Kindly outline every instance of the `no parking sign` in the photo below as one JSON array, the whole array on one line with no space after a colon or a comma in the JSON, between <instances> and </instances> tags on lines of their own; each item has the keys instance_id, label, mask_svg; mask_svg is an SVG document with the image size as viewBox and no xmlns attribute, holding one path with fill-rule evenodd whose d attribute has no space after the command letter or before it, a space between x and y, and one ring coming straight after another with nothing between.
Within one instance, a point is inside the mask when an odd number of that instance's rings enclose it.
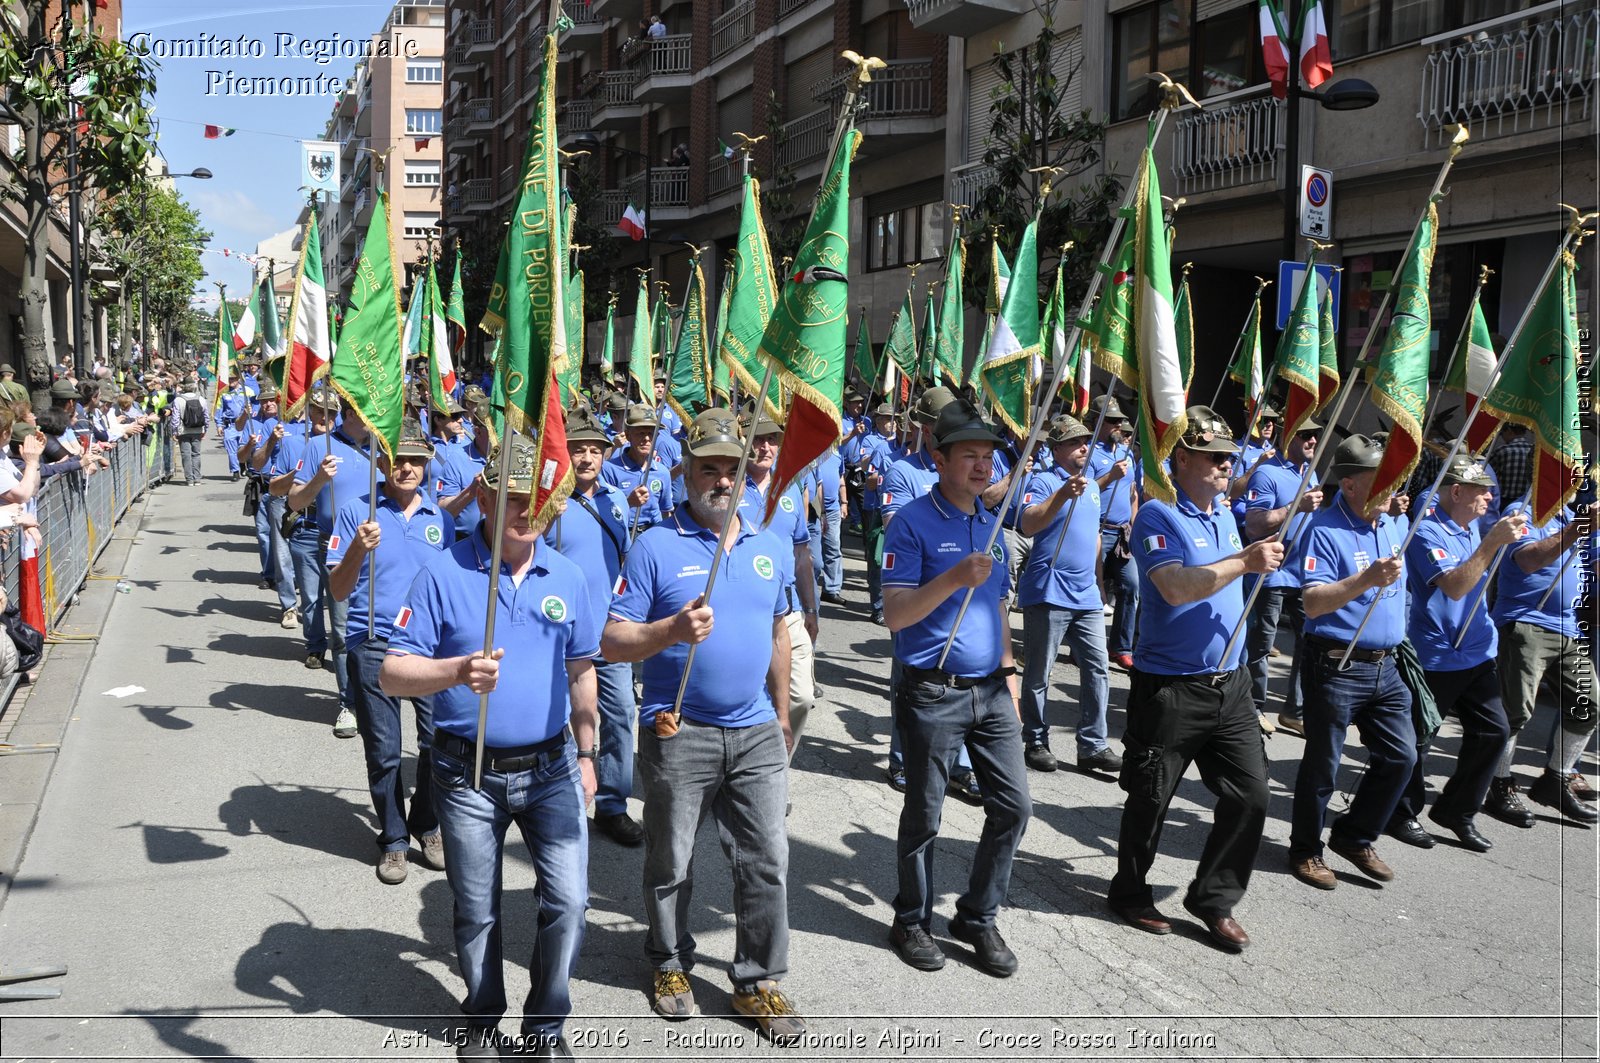
<instances>
[{"instance_id":1,"label":"no parking sign","mask_svg":"<svg viewBox=\"0 0 1600 1063\"><path fill-rule=\"evenodd\" d=\"M1303 164L1300 188L1299 221L1299 234L1304 237L1325 241L1331 239L1331 204L1332 172Z\"/></svg>"}]
</instances>

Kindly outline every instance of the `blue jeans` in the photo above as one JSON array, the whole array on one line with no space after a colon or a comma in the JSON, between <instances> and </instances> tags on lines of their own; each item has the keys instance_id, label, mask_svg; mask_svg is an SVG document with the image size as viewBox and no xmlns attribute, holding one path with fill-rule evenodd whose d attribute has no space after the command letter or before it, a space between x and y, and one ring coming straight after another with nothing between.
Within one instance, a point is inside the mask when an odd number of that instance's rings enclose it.
<instances>
[{"instance_id":1,"label":"blue jeans","mask_svg":"<svg viewBox=\"0 0 1600 1063\"><path fill-rule=\"evenodd\" d=\"M626 812L626 802L632 791L634 751L634 724L637 713L631 664L606 662L596 659L595 670L598 688L599 730L599 754L596 760L597 790L595 801L595 815L610 815Z\"/></svg>"},{"instance_id":2,"label":"blue jeans","mask_svg":"<svg viewBox=\"0 0 1600 1063\"><path fill-rule=\"evenodd\" d=\"M228 462L230 473L237 473L241 470L238 454L241 443L245 436L239 429L230 426L223 428L223 440Z\"/></svg>"},{"instance_id":3,"label":"blue jeans","mask_svg":"<svg viewBox=\"0 0 1600 1063\"><path fill-rule=\"evenodd\" d=\"M957 749L966 746L972 751L973 767L984 794L984 824L973 857L968 889L956 901L956 919L967 926L982 930L993 925L1008 888L1013 859L1031 814L1019 721L1003 679L986 679L966 691L904 677L895 696L894 711L905 741L907 787L896 840L898 891L893 903L896 919L905 925L930 928L934 904L933 855L950 774L949 765Z\"/></svg>"},{"instance_id":4,"label":"blue jeans","mask_svg":"<svg viewBox=\"0 0 1600 1063\"><path fill-rule=\"evenodd\" d=\"M378 677L388 644L383 640L368 640L348 650L355 713L364 750L369 787L379 827L378 844L383 851L406 851L410 836L420 838L439 829L433 805L431 775L432 697L411 698L415 712L417 745L416 788L408 816L402 770L402 708L399 700L381 691Z\"/></svg>"},{"instance_id":5,"label":"blue jeans","mask_svg":"<svg viewBox=\"0 0 1600 1063\"><path fill-rule=\"evenodd\" d=\"M1296 645L1288 679L1288 686L1281 711L1282 715L1297 719L1301 715L1302 692L1301 688L1302 638L1304 614L1300 587L1262 587L1248 621L1245 642L1246 655L1252 680L1254 701L1257 713L1265 713L1268 696L1268 669L1271 652L1282 619L1286 616L1294 633Z\"/></svg>"},{"instance_id":6,"label":"blue jeans","mask_svg":"<svg viewBox=\"0 0 1600 1063\"><path fill-rule=\"evenodd\" d=\"M349 599L335 600L331 594L324 592L329 614L329 638L340 705L344 708L351 707L348 677L348 662L346 650L346 633L349 623L353 620L365 626L367 618L364 613L355 619L349 616ZM319 557L325 558L327 544L323 543L319 550Z\"/></svg>"},{"instance_id":7,"label":"blue jeans","mask_svg":"<svg viewBox=\"0 0 1600 1063\"><path fill-rule=\"evenodd\" d=\"M645 847L643 889L647 928L644 950L653 969L687 971L693 968L696 941L688 928L697 834L708 813L715 819L722 847L732 866L736 939L730 977L736 990L745 990L764 979L781 980L787 972L789 936L787 904L788 840L785 825L787 798L787 756L782 730L775 719L746 728L723 728L684 719L677 734L663 740L649 727L641 727L638 755L644 798Z\"/></svg>"},{"instance_id":8,"label":"blue jeans","mask_svg":"<svg viewBox=\"0 0 1600 1063\"><path fill-rule=\"evenodd\" d=\"M1328 803L1333 793L1348 728L1354 723L1368 752L1368 764L1347 812L1334 824L1331 834L1343 845L1358 847L1372 844L1386 827L1416 766L1417 750L1410 692L1402 682L1392 654L1377 662L1351 661L1347 670L1339 672L1338 659L1308 642L1305 652L1306 699L1304 707L1305 749L1295 783L1291 822L1290 855L1295 860L1323 853L1322 833Z\"/></svg>"},{"instance_id":9,"label":"blue jeans","mask_svg":"<svg viewBox=\"0 0 1600 1063\"><path fill-rule=\"evenodd\" d=\"M501 927L502 859L507 828L514 822L520 830L533 864L538 915L530 964L531 988L523 1008L522 1035L557 1038L571 1009L569 982L579 954L588 899L588 847L587 820L575 748L570 739L528 768L507 774L484 769L481 791L472 789L473 765L435 751L432 760L434 800L445 849L448 881L454 898L454 932L458 963L467 991L460 1008L471 1026L479 1030L497 1025L506 1008Z\"/></svg>"},{"instance_id":10,"label":"blue jeans","mask_svg":"<svg viewBox=\"0 0 1600 1063\"><path fill-rule=\"evenodd\" d=\"M286 509L286 499L274 497L263 492L257 518L257 532L259 537L265 524L271 559L264 568L267 578L273 580L278 595L280 608L286 611L296 606L294 565L287 542L280 532L281 522Z\"/></svg>"},{"instance_id":11,"label":"blue jeans","mask_svg":"<svg viewBox=\"0 0 1600 1063\"><path fill-rule=\"evenodd\" d=\"M1131 559L1120 560L1111 555L1121 532L1120 526L1102 526L1102 591L1108 602L1115 591L1115 604L1109 640L1112 654L1131 654L1134 649L1140 593L1137 567Z\"/></svg>"},{"instance_id":12,"label":"blue jeans","mask_svg":"<svg viewBox=\"0 0 1600 1063\"><path fill-rule=\"evenodd\" d=\"M839 510L835 509L820 519L813 518L809 523L814 576L825 592L837 594L842 590L843 575L841 533L842 516Z\"/></svg>"},{"instance_id":13,"label":"blue jeans","mask_svg":"<svg viewBox=\"0 0 1600 1063\"><path fill-rule=\"evenodd\" d=\"M895 693L901 683L902 667L901 662L896 658L891 660L891 666L888 689L891 714L890 722L891 726L889 764L890 771L903 768L902 742L899 718L894 709ZM955 750L954 760L955 770L949 774L966 774L973 770L971 758L964 743Z\"/></svg>"},{"instance_id":14,"label":"blue jeans","mask_svg":"<svg viewBox=\"0 0 1600 1063\"><path fill-rule=\"evenodd\" d=\"M296 586L299 594L301 627L308 655L319 657L326 652L328 644L323 603L325 583L318 533L314 522L302 521L295 529L288 542Z\"/></svg>"},{"instance_id":15,"label":"blue jeans","mask_svg":"<svg viewBox=\"0 0 1600 1063\"><path fill-rule=\"evenodd\" d=\"M1106 719L1109 691L1108 663L1102 610L1072 610L1044 604L1023 607L1023 639L1025 662L1020 700L1024 743L1049 747L1049 730L1045 715L1051 672L1063 640L1069 640L1079 674L1079 719L1077 727L1077 746L1080 757L1088 757L1108 748Z\"/></svg>"}]
</instances>

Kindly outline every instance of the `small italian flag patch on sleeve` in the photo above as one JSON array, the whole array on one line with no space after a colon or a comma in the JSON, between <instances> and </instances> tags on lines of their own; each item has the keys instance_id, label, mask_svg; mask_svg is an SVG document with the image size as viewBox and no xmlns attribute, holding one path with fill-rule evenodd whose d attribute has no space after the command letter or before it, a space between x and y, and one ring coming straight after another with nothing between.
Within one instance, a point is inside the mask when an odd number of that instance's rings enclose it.
<instances>
[{"instance_id":1,"label":"small italian flag patch on sleeve","mask_svg":"<svg viewBox=\"0 0 1600 1063\"><path fill-rule=\"evenodd\" d=\"M1304 561L1304 572L1315 572L1318 564L1317 559L1313 556L1307 556Z\"/></svg>"},{"instance_id":2,"label":"small italian flag patch on sleeve","mask_svg":"<svg viewBox=\"0 0 1600 1063\"><path fill-rule=\"evenodd\" d=\"M1435 548L1429 552L1431 556L1435 561L1442 561L1447 559L1449 555L1443 548Z\"/></svg>"},{"instance_id":3,"label":"small italian flag patch on sleeve","mask_svg":"<svg viewBox=\"0 0 1600 1063\"><path fill-rule=\"evenodd\" d=\"M892 570L894 566L895 554L891 551L884 553L881 568L885 571Z\"/></svg>"},{"instance_id":4,"label":"small italian flag patch on sleeve","mask_svg":"<svg viewBox=\"0 0 1600 1063\"><path fill-rule=\"evenodd\" d=\"M625 576L619 575L614 585L613 591L614 595L621 595L627 590L628 584Z\"/></svg>"},{"instance_id":5,"label":"small italian flag patch on sleeve","mask_svg":"<svg viewBox=\"0 0 1600 1063\"><path fill-rule=\"evenodd\" d=\"M402 607L395 619L394 626L399 629L407 629L413 614L412 610L408 607Z\"/></svg>"},{"instance_id":6,"label":"small italian flag patch on sleeve","mask_svg":"<svg viewBox=\"0 0 1600 1063\"><path fill-rule=\"evenodd\" d=\"M1166 540L1164 535L1154 535L1143 538L1143 547L1146 553L1152 553L1166 548Z\"/></svg>"},{"instance_id":7,"label":"small italian flag patch on sleeve","mask_svg":"<svg viewBox=\"0 0 1600 1063\"><path fill-rule=\"evenodd\" d=\"M329 551L334 551L339 549L341 542L341 537L336 534L330 536L328 547L327 547Z\"/></svg>"}]
</instances>

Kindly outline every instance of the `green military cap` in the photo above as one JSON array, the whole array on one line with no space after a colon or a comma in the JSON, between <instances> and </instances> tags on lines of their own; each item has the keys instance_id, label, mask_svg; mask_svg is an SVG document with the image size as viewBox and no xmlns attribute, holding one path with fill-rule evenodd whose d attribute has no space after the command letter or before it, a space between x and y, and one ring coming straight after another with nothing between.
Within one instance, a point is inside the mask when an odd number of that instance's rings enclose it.
<instances>
[{"instance_id":1,"label":"green military cap","mask_svg":"<svg viewBox=\"0 0 1600 1063\"><path fill-rule=\"evenodd\" d=\"M13 440L19 441L24 440L33 435L38 431L36 426L26 422L19 421L13 424L12 433Z\"/></svg>"},{"instance_id":2,"label":"green military cap","mask_svg":"<svg viewBox=\"0 0 1600 1063\"><path fill-rule=\"evenodd\" d=\"M763 435L780 434L784 432L784 426L770 417L764 403L754 403L754 409L747 407L740 413L739 422L742 434L749 432L753 419L754 427L754 435L758 437Z\"/></svg>"},{"instance_id":3,"label":"green military cap","mask_svg":"<svg viewBox=\"0 0 1600 1063\"><path fill-rule=\"evenodd\" d=\"M985 442L999 445L1005 442L994 426L985 421L977 407L966 399L955 398L940 409L933 431L935 446L941 448L960 442Z\"/></svg>"},{"instance_id":4,"label":"green military cap","mask_svg":"<svg viewBox=\"0 0 1600 1063\"><path fill-rule=\"evenodd\" d=\"M0 363L0 375L8 374L13 375L15 374L15 369L10 363Z\"/></svg>"},{"instance_id":5,"label":"green military cap","mask_svg":"<svg viewBox=\"0 0 1600 1063\"><path fill-rule=\"evenodd\" d=\"M315 388L307 394L308 407L330 412L337 412L340 408L341 401L340 397L332 388L325 386Z\"/></svg>"},{"instance_id":6,"label":"green military cap","mask_svg":"<svg viewBox=\"0 0 1600 1063\"><path fill-rule=\"evenodd\" d=\"M954 401L956 397L947 387L936 386L928 389L922 394L910 416L913 421L925 425L935 425L944 407Z\"/></svg>"},{"instance_id":7,"label":"green military cap","mask_svg":"<svg viewBox=\"0 0 1600 1063\"><path fill-rule=\"evenodd\" d=\"M77 388L69 381L65 379L60 379L51 384L49 392L50 399L71 399L76 400L78 396Z\"/></svg>"},{"instance_id":8,"label":"green military cap","mask_svg":"<svg viewBox=\"0 0 1600 1063\"><path fill-rule=\"evenodd\" d=\"M1075 417L1064 414L1053 419L1045 436L1047 444L1054 445L1064 443L1076 439L1089 437L1092 433L1090 429Z\"/></svg>"},{"instance_id":9,"label":"green military cap","mask_svg":"<svg viewBox=\"0 0 1600 1063\"><path fill-rule=\"evenodd\" d=\"M277 387L270 379L262 382L257 394L257 400L262 402L269 401L275 401L279 399L279 392ZM131 392L137 385L130 387Z\"/></svg>"},{"instance_id":10,"label":"green military cap","mask_svg":"<svg viewBox=\"0 0 1600 1063\"><path fill-rule=\"evenodd\" d=\"M872 416L877 417L897 417L898 413L892 403L887 402L883 402L873 409Z\"/></svg>"},{"instance_id":11,"label":"green military cap","mask_svg":"<svg viewBox=\"0 0 1600 1063\"><path fill-rule=\"evenodd\" d=\"M1098 419L1104 410L1104 421L1111 423L1125 423L1128 419L1114 397L1109 394L1103 394L1090 399L1089 410Z\"/></svg>"},{"instance_id":12,"label":"green military cap","mask_svg":"<svg viewBox=\"0 0 1600 1063\"><path fill-rule=\"evenodd\" d=\"M1495 482L1482 462L1468 455L1458 454L1451 462L1446 471L1442 482L1443 486L1464 485L1491 488L1495 487Z\"/></svg>"},{"instance_id":13,"label":"green military cap","mask_svg":"<svg viewBox=\"0 0 1600 1063\"><path fill-rule=\"evenodd\" d=\"M1378 468L1382 458L1384 448L1380 441L1368 435L1353 434L1338 445L1335 451L1330 473L1336 478L1355 475Z\"/></svg>"},{"instance_id":14,"label":"green military cap","mask_svg":"<svg viewBox=\"0 0 1600 1063\"><path fill-rule=\"evenodd\" d=\"M516 434L508 442L511 448L506 486L506 491L511 494L533 494L537 481L538 448L522 434ZM482 473L483 483L492 490L498 490L501 460L500 448L496 447Z\"/></svg>"},{"instance_id":15,"label":"green military cap","mask_svg":"<svg viewBox=\"0 0 1600 1063\"><path fill-rule=\"evenodd\" d=\"M565 430L567 442L596 442L609 445L611 439L593 411L586 408L579 408L568 413L565 420Z\"/></svg>"},{"instance_id":16,"label":"green military cap","mask_svg":"<svg viewBox=\"0 0 1600 1063\"><path fill-rule=\"evenodd\" d=\"M1180 446L1193 451L1230 454L1237 453L1238 448L1233 442L1230 427L1211 407L1196 405L1186 409L1187 426L1179 441Z\"/></svg>"},{"instance_id":17,"label":"green military cap","mask_svg":"<svg viewBox=\"0 0 1600 1063\"><path fill-rule=\"evenodd\" d=\"M1282 414L1279 408L1269 401L1265 401L1262 406L1258 421L1265 422L1281 423L1282 419Z\"/></svg>"},{"instance_id":18,"label":"green military cap","mask_svg":"<svg viewBox=\"0 0 1600 1063\"><path fill-rule=\"evenodd\" d=\"M394 451L395 457L419 457L431 459L435 453L435 449L431 441L423 430L419 421L413 418L408 417L402 420L399 439Z\"/></svg>"},{"instance_id":19,"label":"green military cap","mask_svg":"<svg viewBox=\"0 0 1600 1063\"><path fill-rule=\"evenodd\" d=\"M624 422L624 428L634 428L645 427L652 428L659 427L659 421L654 408L644 403L633 403L627 407Z\"/></svg>"},{"instance_id":20,"label":"green military cap","mask_svg":"<svg viewBox=\"0 0 1600 1063\"><path fill-rule=\"evenodd\" d=\"M712 407L698 415L691 424L687 435L686 450L693 457L741 457L744 450L737 419L731 410L719 407Z\"/></svg>"}]
</instances>

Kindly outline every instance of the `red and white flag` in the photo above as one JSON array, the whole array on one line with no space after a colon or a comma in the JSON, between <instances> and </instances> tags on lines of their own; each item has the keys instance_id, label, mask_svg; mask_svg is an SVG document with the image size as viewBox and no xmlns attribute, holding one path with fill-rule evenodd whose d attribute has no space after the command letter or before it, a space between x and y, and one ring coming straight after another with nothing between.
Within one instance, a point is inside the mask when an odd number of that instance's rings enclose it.
<instances>
[{"instance_id":1,"label":"red and white flag","mask_svg":"<svg viewBox=\"0 0 1600 1063\"><path fill-rule=\"evenodd\" d=\"M644 238L647 233L646 225L647 220L644 214L630 201L618 224L619 230L633 240L638 241Z\"/></svg>"},{"instance_id":2,"label":"red and white flag","mask_svg":"<svg viewBox=\"0 0 1600 1063\"><path fill-rule=\"evenodd\" d=\"M1286 43L1287 37L1281 14L1273 0L1258 0L1259 29L1264 61L1274 97L1281 99L1286 98L1289 57Z\"/></svg>"},{"instance_id":3,"label":"red and white flag","mask_svg":"<svg viewBox=\"0 0 1600 1063\"><path fill-rule=\"evenodd\" d=\"M1321 0L1309 0L1303 11L1299 31L1299 51L1298 55L1301 79L1307 87L1315 88L1332 76L1333 68L1325 20Z\"/></svg>"},{"instance_id":4,"label":"red and white flag","mask_svg":"<svg viewBox=\"0 0 1600 1063\"><path fill-rule=\"evenodd\" d=\"M317 214L314 204L310 210L297 271L289 321L288 363L284 372L284 419L298 418L314 381L326 374L332 352Z\"/></svg>"}]
</instances>

